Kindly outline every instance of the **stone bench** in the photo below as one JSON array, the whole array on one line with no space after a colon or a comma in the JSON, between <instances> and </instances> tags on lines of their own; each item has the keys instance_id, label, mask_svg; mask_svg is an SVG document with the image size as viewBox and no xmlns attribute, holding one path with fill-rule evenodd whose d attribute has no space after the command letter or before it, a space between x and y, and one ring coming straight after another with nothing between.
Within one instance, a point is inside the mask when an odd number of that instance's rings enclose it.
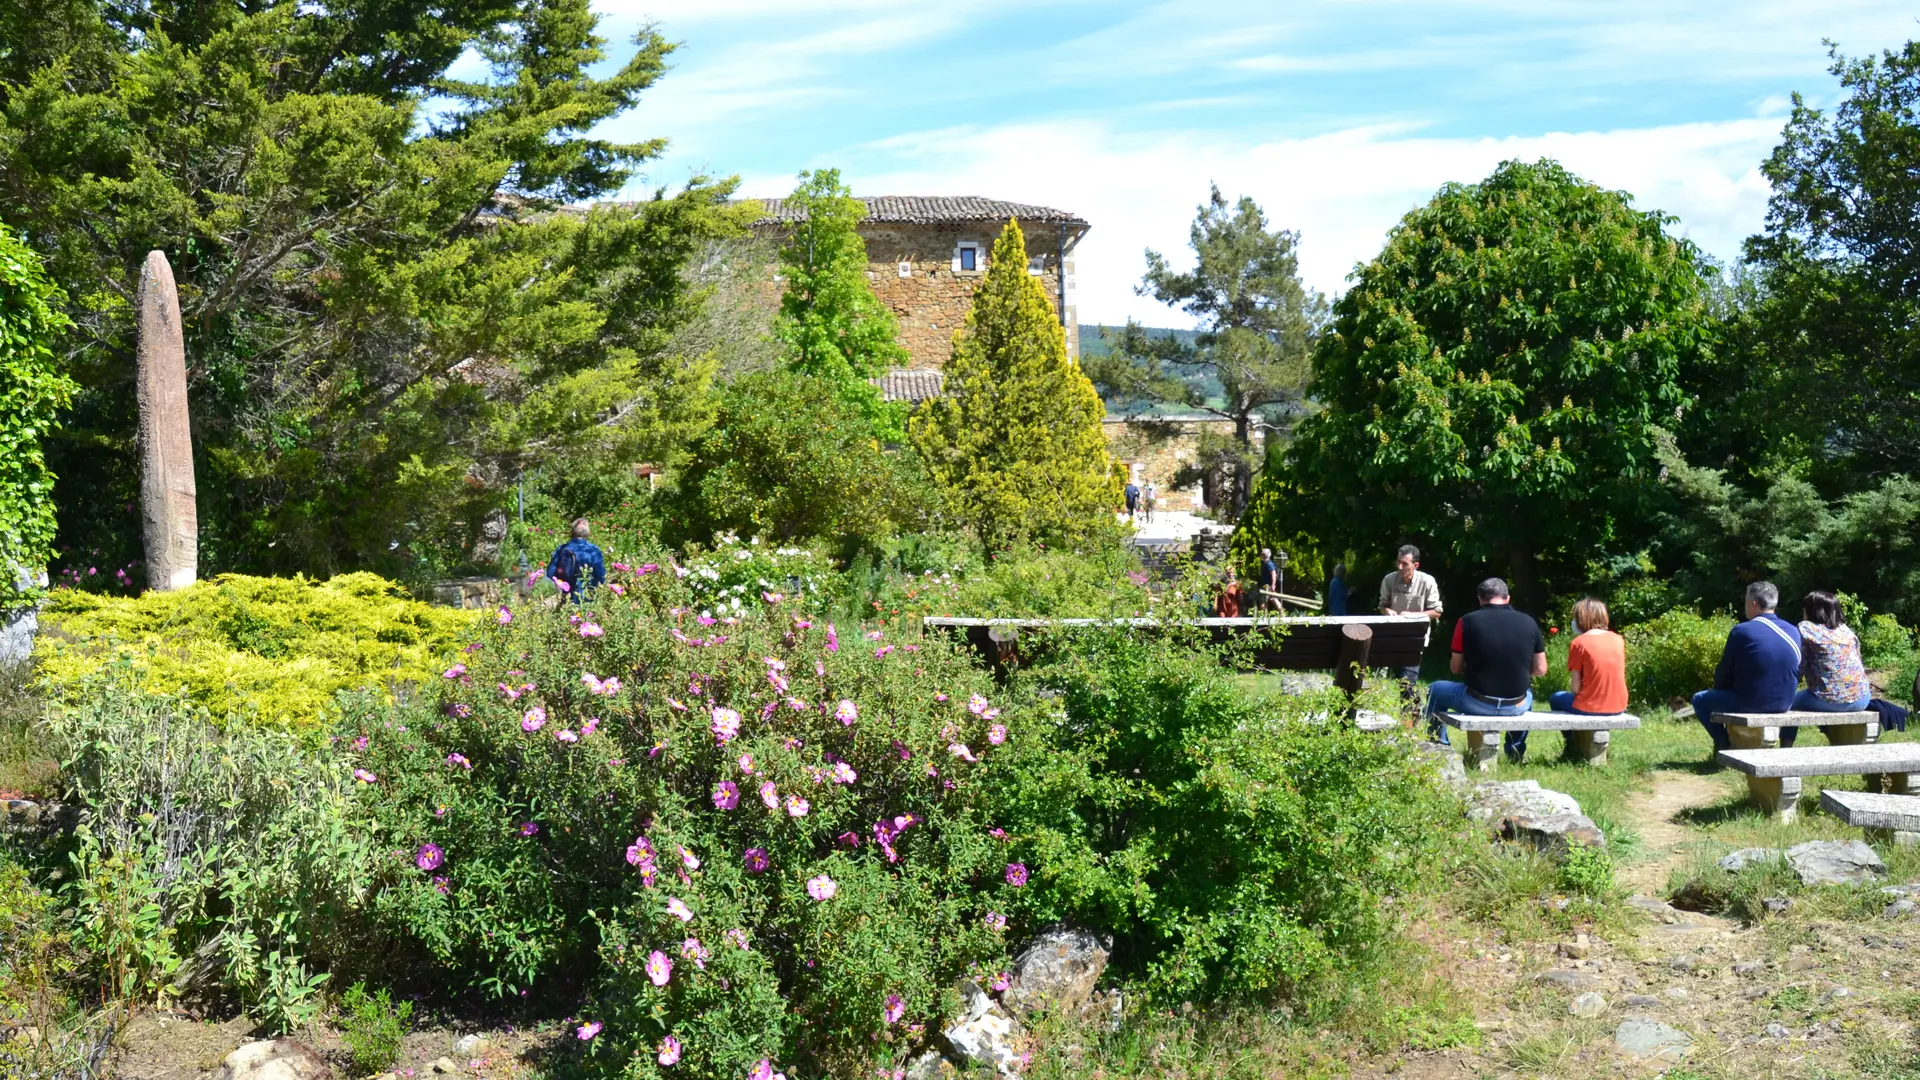
<instances>
[{"instance_id":1,"label":"stone bench","mask_svg":"<svg viewBox=\"0 0 1920 1080\"><path fill-rule=\"evenodd\" d=\"M1822 790L1821 806L1826 811L1847 824L1863 828L1870 839L1906 846L1920 845L1920 795L1908 795L1832 790Z\"/></svg>"},{"instance_id":2,"label":"stone bench","mask_svg":"<svg viewBox=\"0 0 1920 1080\"><path fill-rule=\"evenodd\" d=\"M1535 711L1511 716L1483 716L1449 712L1442 714L1445 723L1463 732L1467 739L1467 758L1483 771L1491 770L1504 732L1551 730L1565 733L1567 755L1572 759L1596 765L1604 765L1612 731L1639 729L1641 719L1631 714L1596 715Z\"/></svg>"},{"instance_id":3,"label":"stone bench","mask_svg":"<svg viewBox=\"0 0 1920 1080\"><path fill-rule=\"evenodd\" d=\"M1718 761L1748 775L1750 795L1757 806L1790 822L1796 814L1804 776L1862 775L1868 793L1878 793L1883 775L1890 778L1893 794L1920 794L1920 744L1904 743L1782 748L1755 748L1720 751Z\"/></svg>"},{"instance_id":4,"label":"stone bench","mask_svg":"<svg viewBox=\"0 0 1920 1080\"><path fill-rule=\"evenodd\" d=\"M1716 713L1713 718L1725 726L1735 749L1748 749L1779 746L1781 727L1821 727L1832 745L1861 745L1875 742L1879 735L1878 714L1871 711L1839 712L1792 711L1781 713Z\"/></svg>"}]
</instances>

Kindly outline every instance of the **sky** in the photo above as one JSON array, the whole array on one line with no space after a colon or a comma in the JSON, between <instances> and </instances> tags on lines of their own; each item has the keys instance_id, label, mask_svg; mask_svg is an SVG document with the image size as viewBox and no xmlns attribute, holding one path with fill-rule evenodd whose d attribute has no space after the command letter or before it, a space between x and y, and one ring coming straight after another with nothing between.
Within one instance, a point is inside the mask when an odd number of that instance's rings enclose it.
<instances>
[{"instance_id":1,"label":"sky","mask_svg":"<svg viewBox=\"0 0 1920 1080\"><path fill-rule=\"evenodd\" d=\"M1135 293L1148 247L1189 266L1188 228L1210 185L1257 200L1273 225L1299 231L1302 274L1309 286L1336 296L1397 220L1448 182L1481 180L1502 160L1553 157L1578 174L1678 218L1677 230L1723 261L1763 225L1769 188L1758 168L1778 139L1795 91L1816 107L1838 99L1825 39L1852 56L1897 47L1920 32L1914 5L1866 0L1687 2L1512 0L1303 0L1294 3L1017 0L594 0L621 60L636 29L651 23L678 46L671 71L630 111L597 132L621 140L666 136L670 146L628 193L681 184L694 175L739 176L745 196L783 196L800 170L836 166L859 195L974 195L1069 209L1092 223L1077 257L1080 320L1191 327L1191 318Z\"/></svg>"}]
</instances>

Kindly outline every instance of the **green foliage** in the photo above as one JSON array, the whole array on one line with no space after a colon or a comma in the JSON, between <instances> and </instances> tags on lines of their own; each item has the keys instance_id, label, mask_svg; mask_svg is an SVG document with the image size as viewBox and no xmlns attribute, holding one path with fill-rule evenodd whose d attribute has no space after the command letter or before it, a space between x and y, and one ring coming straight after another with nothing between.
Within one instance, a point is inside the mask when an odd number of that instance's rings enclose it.
<instances>
[{"instance_id":1,"label":"green foliage","mask_svg":"<svg viewBox=\"0 0 1920 1080\"><path fill-rule=\"evenodd\" d=\"M1166 999L1282 996L1307 1015L1335 1011L1380 954L1392 927L1379 898L1411 887L1427 864L1432 822L1441 818L1442 795L1402 744L1308 718L1344 707L1343 695L1259 698L1247 695L1210 652L1117 630L1086 633L1020 678L1023 686L1059 697L1050 740L1018 745L1002 817L1033 870L1032 884L1013 901L1022 920L1039 924L1062 918L1116 930L1116 963Z\"/></svg>"},{"instance_id":2,"label":"green foliage","mask_svg":"<svg viewBox=\"0 0 1920 1080\"><path fill-rule=\"evenodd\" d=\"M1239 517L1228 541L1229 563L1237 569L1245 582L1257 582L1262 547L1286 554L1284 589L1290 595L1309 595L1330 579L1331 562L1322 547L1320 538L1298 516L1290 512L1300 493L1288 485L1283 472L1284 447L1276 441L1268 446L1267 459L1282 468L1270 468L1264 475L1273 477L1258 486L1250 503Z\"/></svg>"},{"instance_id":3,"label":"green foliage","mask_svg":"<svg viewBox=\"0 0 1920 1080\"><path fill-rule=\"evenodd\" d=\"M904 410L899 404L885 403L869 380L906 363L909 354L897 341L897 320L875 295L867 277L869 262L857 225L866 213L864 205L841 181L838 169L801 172L798 185L786 202L801 212L791 237L779 254L785 285L774 331L785 346L787 363L792 371L825 380L848 406L867 420L873 436L895 443L904 439Z\"/></svg>"},{"instance_id":4,"label":"green foliage","mask_svg":"<svg viewBox=\"0 0 1920 1080\"><path fill-rule=\"evenodd\" d=\"M1614 866L1611 857L1603 847L1581 845L1570 847L1560 866L1560 885L1569 893L1592 899L1603 899L1614 896L1618 891L1614 876Z\"/></svg>"},{"instance_id":5,"label":"green foliage","mask_svg":"<svg viewBox=\"0 0 1920 1080\"><path fill-rule=\"evenodd\" d=\"M1089 380L1066 357L1063 330L1039 281L1028 274L1026 249L1019 225L1011 219L996 242L964 329L955 335L953 356L946 367L946 395L927 404L911 418L911 438L955 518L972 529L987 550L1001 550L1024 538L1064 545L1086 535L1104 520L1118 493L1100 424L1105 409Z\"/></svg>"},{"instance_id":6,"label":"green foliage","mask_svg":"<svg viewBox=\"0 0 1920 1080\"><path fill-rule=\"evenodd\" d=\"M57 427L56 413L70 402L75 385L55 368L52 339L71 324L57 306L65 300L57 287L48 281L38 255L0 223L0 613L12 611L39 598L38 576L52 552L55 529L52 472L47 468L41 441Z\"/></svg>"},{"instance_id":7,"label":"green foliage","mask_svg":"<svg viewBox=\"0 0 1920 1080\"><path fill-rule=\"evenodd\" d=\"M745 375L723 388L713 427L696 443L689 465L679 474L681 525L692 537L707 543L719 532L755 536L782 543L819 537L849 550L872 546L896 530L913 530L926 517L925 478L915 457L881 449L875 438L872 420L846 401L843 390L829 379L785 372L767 372Z\"/></svg>"},{"instance_id":8,"label":"green foliage","mask_svg":"<svg viewBox=\"0 0 1920 1080\"><path fill-rule=\"evenodd\" d=\"M944 613L978 617L1127 617L1147 614L1156 600L1148 588L1148 578L1130 549L1117 537L1092 537L1070 552L1029 545L994 554L986 563L961 577Z\"/></svg>"},{"instance_id":9,"label":"green foliage","mask_svg":"<svg viewBox=\"0 0 1920 1080\"><path fill-rule=\"evenodd\" d=\"M588 0L170 4L129 7L106 0L67 0L59 17L25 21L0 57L0 214L39 244L78 331L68 354L81 390L64 432L48 443L65 546L120 566L138 535L133 291L146 252L167 252L179 280L196 442L203 565L328 574L346 566L420 577L464 562L475 531L525 463L575 457L662 460L705 423L706 392L717 358L681 348L675 333L697 313L702 292L687 268L710 240L742 233L755 208L727 203L733 185L696 178L682 191L580 214L552 210L620 190L662 142L612 143L591 133L632 107L665 69L671 45L646 28L631 59L611 67ZM470 51L488 64L483 82L446 78L451 64Z\"/></svg>"},{"instance_id":10,"label":"green foliage","mask_svg":"<svg viewBox=\"0 0 1920 1080\"><path fill-rule=\"evenodd\" d=\"M438 676L446 657L476 622L474 613L436 607L407 598L391 583L370 574L346 574L326 582L224 575L181 590L123 598L56 589L48 603L37 653L39 676L51 695L76 703L92 692L92 675L126 661L141 687L163 693L181 692L219 718L244 717L275 726L313 729L340 691L372 686L384 693L399 692Z\"/></svg>"},{"instance_id":11,"label":"green foliage","mask_svg":"<svg viewBox=\"0 0 1920 1080\"><path fill-rule=\"evenodd\" d=\"M1723 614L1704 618L1690 610L1676 609L1621 631L1626 640L1627 678L1631 699L1651 710L1713 686L1715 673L1728 636L1736 620Z\"/></svg>"},{"instance_id":12,"label":"green foliage","mask_svg":"<svg viewBox=\"0 0 1920 1080\"><path fill-rule=\"evenodd\" d=\"M372 1075L386 1070L397 1061L408 1021L413 1011L413 1003L405 1000L394 1006L386 987L369 994L364 983L356 983L341 997L341 1036L347 1047L356 1075Z\"/></svg>"},{"instance_id":13,"label":"green foliage","mask_svg":"<svg viewBox=\"0 0 1920 1080\"><path fill-rule=\"evenodd\" d=\"M69 933L63 929L53 898L33 885L24 870L0 852L0 1023L11 1029L37 1023L51 1029L50 1021L64 1014L69 1007L70 981L77 964ZM4 1051L0 1051L0 1062L5 1062Z\"/></svg>"},{"instance_id":14,"label":"green foliage","mask_svg":"<svg viewBox=\"0 0 1920 1080\"><path fill-rule=\"evenodd\" d=\"M1666 233L1671 217L1633 209L1624 193L1606 191L1547 161L1505 163L1481 184L1447 184L1427 205L1408 214L1334 307L1335 321L1314 355L1312 394L1326 409L1302 421L1283 476L1267 475L1303 493L1286 504L1299 519L1324 522L1333 546L1362 551L1387 549L1408 539L1451 554L1457 563L1491 563L1506 570L1522 606L1540 611L1539 582L1560 570L1579 570L1599 551L1635 546L1650 532L1649 484L1655 473L1655 426L1685 404L1678 373L1701 350L1705 310L1693 246Z\"/></svg>"}]
</instances>

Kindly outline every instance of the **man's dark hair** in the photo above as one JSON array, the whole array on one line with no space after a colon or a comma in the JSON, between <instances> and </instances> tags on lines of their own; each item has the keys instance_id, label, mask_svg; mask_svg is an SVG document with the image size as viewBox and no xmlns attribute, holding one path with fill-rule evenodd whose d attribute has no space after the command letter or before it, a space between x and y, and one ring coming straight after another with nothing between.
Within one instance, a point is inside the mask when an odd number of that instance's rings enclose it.
<instances>
[{"instance_id":1,"label":"man's dark hair","mask_svg":"<svg viewBox=\"0 0 1920 1080\"><path fill-rule=\"evenodd\" d=\"M1417 563L1420 559L1420 553L1418 547L1408 544L1400 547L1396 553L1396 559L1401 556L1405 556L1409 557Z\"/></svg>"},{"instance_id":2,"label":"man's dark hair","mask_svg":"<svg viewBox=\"0 0 1920 1080\"><path fill-rule=\"evenodd\" d=\"M1802 614L1805 621L1817 624L1831 630L1839 628L1843 621L1841 609L1836 597L1832 593L1822 590L1815 590L1808 593L1803 599Z\"/></svg>"},{"instance_id":3,"label":"man's dark hair","mask_svg":"<svg viewBox=\"0 0 1920 1080\"><path fill-rule=\"evenodd\" d=\"M1510 598L1509 587L1505 581L1496 577L1492 577L1481 582L1476 590L1480 602L1485 603L1493 600Z\"/></svg>"}]
</instances>

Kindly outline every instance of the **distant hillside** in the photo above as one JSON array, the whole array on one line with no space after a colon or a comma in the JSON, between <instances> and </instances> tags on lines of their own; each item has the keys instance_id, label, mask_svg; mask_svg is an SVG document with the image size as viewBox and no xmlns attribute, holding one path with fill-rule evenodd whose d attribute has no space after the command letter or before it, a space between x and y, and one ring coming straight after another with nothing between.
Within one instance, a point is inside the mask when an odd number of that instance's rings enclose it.
<instances>
[{"instance_id":1,"label":"distant hillside","mask_svg":"<svg viewBox=\"0 0 1920 1080\"><path fill-rule=\"evenodd\" d=\"M1081 356L1091 358L1103 357L1111 354L1111 346L1105 335L1110 334L1117 340L1125 326L1097 324L1079 324ZM1223 399L1223 389L1216 378L1209 374L1196 374L1186 381L1201 392L1203 399L1218 405ZM1198 331L1187 329L1161 328L1143 328L1152 339L1172 338L1191 346L1197 338ZM1109 412L1147 413L1162 412L1163 408L1142 409L1140 403L1107 400L1105 404Z\"/></svg>"}]
</instances>

